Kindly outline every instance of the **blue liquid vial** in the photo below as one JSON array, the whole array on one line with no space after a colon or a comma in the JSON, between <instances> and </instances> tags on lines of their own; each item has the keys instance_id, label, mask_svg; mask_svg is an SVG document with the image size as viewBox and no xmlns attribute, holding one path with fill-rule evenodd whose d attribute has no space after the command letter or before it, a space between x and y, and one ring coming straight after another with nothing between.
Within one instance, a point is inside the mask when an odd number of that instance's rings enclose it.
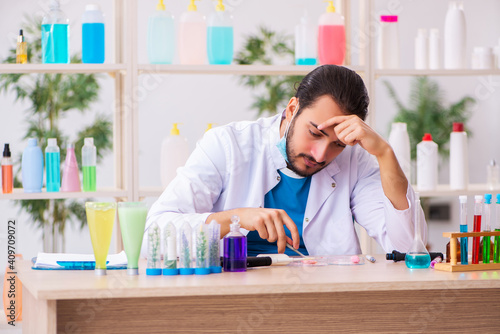
<instances>
[{"instance_id":1,"label":"blue liquid vial","mask_svg":"<svg viewBox=\"0 0 500 334\"><path fill-rule=\"evenodd\" d=\"M317 63L317 62L316 58L299 58L297 59L296 60L296 65L316 65Z\"/></svg>"},{"instance_id":2,"label":"blue liquid vial","mask_svg":"<svg viewBox=\"0 0 500 334\"><path fill-rule=\"evenodd\" d=\"M405 260L406 266L411 269L424 269L429 267L430 265L431 260L430 255L429 253L407 253Z\"/></svg>"},{"instance_id":3,"label":"blue liquid vial","mask_svg":"<svg viewBox=\"0 0 500 334\"><path fill-rule=\"evenodd\" d=\"M69 63L69 28L68 24L42 24L42 63Z\"/></svg>"},{"instance_id":4,"label":"blue liquid vial","mask_svg":"<svg viewBox=\"0 0 500 334\"><path fill-rule=\"evenodd\" d=\"M231 64L233 57L234 48L233 41L233 27L219 26L209 26L207 29L207 50L209 62L211 64Z\"/></svg>"},{"instance_id":5,"label":"blue liquid vial","mask_svg":"<svg viewBox=\"0 0 500 334\"><path fill-rule=\"evenodd\" d=\"M55 138L48 138L48 145L45 150L46 170L46 188L47 192L59 192L60 188L60 153L58 145L57 147L57 142Z\"/></svg>"},{"instance_id":6,"label":"blue liquid vial","mask_svg":"<svg viewBox=\"0 0 500 334\"><path fill-rule=\"evenodd\" d=\"M466 265L468 264L468 239L467 237L464 237L460 238L460 246L461 258L460 260L461 264ZM460 232L467 232L467 225L460 225Z\"/></svg>"},{"instance_id":7,"label":"blue liquid vial","mask_svg":"<svg viewBox=\"0 0 500 334\"><path fill-rule=\"evenodd\" d=\"M233 216L231 219L232 223L230 226L230 232L224 238L224 252L223 263L224 271L231 272L239 272L246 271L247 267L247 238L240 232L239 217Z\"/></svg>"},{"instance_id":8,"label":"blue liquid vial","mask_svg":"<svg viewBox=\"0 0 500 334\"><path fill-rule=\"evenodd\" d=\"M83 23L82 26L82 63L104 63L105 57L105 27L103 23Z\"/></svg>"}]
</instances>

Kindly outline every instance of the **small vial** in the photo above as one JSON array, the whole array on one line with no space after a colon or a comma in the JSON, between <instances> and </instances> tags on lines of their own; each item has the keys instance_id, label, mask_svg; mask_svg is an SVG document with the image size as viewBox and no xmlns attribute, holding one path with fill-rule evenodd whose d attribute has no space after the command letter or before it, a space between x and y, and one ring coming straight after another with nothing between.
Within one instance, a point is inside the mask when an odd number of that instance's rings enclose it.
<instances>
[{"instance_id":1,"label":"small vial","mask_svg":"<svg viewBox=\"0 0 500 334\"><path fill-rule=\"evenodd\" d=\"M149 228L148 231L148 245L147 264L146 275L161 275L162 271L161 272L160 249L160 229L155 221Z\"/></svg>"},{"instance_id":2,"label":"small vial","mask_svg":"<svg viewBox=\"0 0 500 334\"><path fill-rule=\"evenodd\" d=\"M214 220L213 219L208 226L209 244L209 266L212 273L221 273L222 270L220 258L220 225Z\"/></svg>"},{"instance_id":3,"label":"small vial","mask_svg":"<svg viewBox=\"0 0 500 334\"><path fill-rule=\"evenodd\" d=\"M200 223L195 232L195 247L196 251L195 256L195 261L196 265L195 270L195 274L199 275L203 275L210 274L209 261L209 246L208 225L204 223Z\"/></svg>"},{"instance_id":4,"label":"small vial","mask_svg":"<svg viewBox=\"0 0 500 334\"><path fill-rule=\"evenodd\" d=\"M459 196L460 206L460 232L468 232L467 217L467 196L463 195ZM463 236L460 240L460 257L461 261L460 261L462 265L468 265L468 238Z\"/></svg>"},{"instance_id":5,"label":"small vial","mask_svg":"<svg viewBox=\"0 0 500 334\"><path fill-rule=\"evenodd\" d=\"M475 196L474 219L473 232L480 232L481 230L482 207L483 198L480 194ZM480 237L473 237L472 263L473 264L479 264L480 246Z\"/></svg>"},{"instance_id":6,"label":"small vial","mask_svg":"<svg viewBox=\"0 0 500 334\"><path fill-rule=\"evenodd\" d=\"M180 236L180 241L179 239L180 244L179 265L179 273L182 275L190 275L194 274L194 269L192 265L192 232L190 224L186 221L181 227Z\"/></svg>"},{"instance_id":7,"label":"small vial","mask_svg":"<svg viewBox=\"0 0 500 334\"><path fill-rule=\"evenodd\" d=\"M497 165L495 160L491 160L489 165L488 163L487 168L487 181L488 189L490 190L494 190L499 188L500 178L500 167Z\"/></svg>"},{"instance_id":8,"label":"small vial","mask_svg":"<svg viewBox=\"0 0 500 334\"><path fill-rule=\"evenodd\" d=\"M170 221L165 228L163 232L163 243L164 247L163 262L163 275L178 275L179 271L177 267L177 249L176 230L175 225Z\"/></svg>"},{"instance_id":9,"label":"small vial","mask_svg":"<svg viewBox=\"0 0 500 334\"><path fill-rule=\"evenodd\" d=\"M240 223L239 225L240 218L237 216L233 216L231 219L232 223L230 226L230 231L224 238L224 256L223 261L224 267L224 271L233 272L239 272L246 271L247 267L247 261L246 263L247 253L247 240L245 235L240 232Z\"/></svg>"},{"instance_id":10,"label":"small vial","mask_svg":"<svg viewBox=\"0 0 500 334\"><path fill-rule=\"evenodd\" d=\"M491 214L491 203L492 195L490 194L485 194L484 198L483 217L485 228L483 231L488 232L492 231L491 230L490 220ZM483 263L490 263L491 237L492 236L484 236L482 242L483 240Z\"/></svg>"}]
</instances>

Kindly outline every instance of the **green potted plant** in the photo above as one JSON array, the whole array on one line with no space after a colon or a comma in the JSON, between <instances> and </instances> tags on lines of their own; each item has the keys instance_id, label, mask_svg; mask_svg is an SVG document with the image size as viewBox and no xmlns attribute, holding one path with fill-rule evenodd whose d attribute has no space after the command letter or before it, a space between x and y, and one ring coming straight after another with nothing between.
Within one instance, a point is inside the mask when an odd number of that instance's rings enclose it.
<instances>
[{"instance_id":1,"label":"green potted plant","mask_svg":"<svg viewBox=\"0 0 500 334\"><path fill-rule=\"evenodd\" d=\"M15 94L17 100L29 102L30 106L26 113L26 123L27 127L23 139L36 138L43 149L46 145L48 138L57 138L57 142L64 152L70 142L69 134L64 132L59 121L64 117L69 116L71 112L78 111L85 113L89 111L91 104L98 99L99 87L96 74L1 74L0 79L0 92L11 92ZM16 205L29 214L34 223L43 230L44 252L65 252L64 232L67 221L78 222L82 229L86 224L85 209L81 200L55 199L57 200L26 200L16 201ZM112 122L104 115L97 115L92 124L83 127L71 138L75 145L75 152L81 152L84 137L94 137L94 142L97 148L97 158L99 162L112 147ZM28 57L30 63L41 63L41 18L28 19L24 30L28 43ZM20 154L15 163L18 166L14 182L16 187L23 187L19 178L20 170ZM3 63L16 63L16 48L9 50L9 54ZM71 63L79 63L82 59L74 54L71 58ZM81 167L80 155L77 153L78 162ZM65 161L61 156L61 162Z\"/></svg>"}]
</instances>

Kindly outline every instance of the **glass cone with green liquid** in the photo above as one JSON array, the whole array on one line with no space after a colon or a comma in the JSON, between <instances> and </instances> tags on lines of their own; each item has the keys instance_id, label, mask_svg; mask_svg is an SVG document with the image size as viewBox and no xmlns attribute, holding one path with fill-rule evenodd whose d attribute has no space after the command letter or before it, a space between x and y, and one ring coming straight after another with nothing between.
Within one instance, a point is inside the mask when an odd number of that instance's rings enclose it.
<instances>
[{"instance_id":1,"label":"glass cone with green liquid","mask_svg":"<svg viewBox=\"0 0 500 334\"><path fill-rule=\"evenodd\" d=\"M415 202L415 219L414 224L415 228L414 239L412 244L406 255L405 260L406 266L411 269L424 269L429 267L431 260L430 255L425 246L422 240L421 234L421 230L420 226L421 224L420 211L421 206L419 198Z\"/></svg>"}]
</instances>

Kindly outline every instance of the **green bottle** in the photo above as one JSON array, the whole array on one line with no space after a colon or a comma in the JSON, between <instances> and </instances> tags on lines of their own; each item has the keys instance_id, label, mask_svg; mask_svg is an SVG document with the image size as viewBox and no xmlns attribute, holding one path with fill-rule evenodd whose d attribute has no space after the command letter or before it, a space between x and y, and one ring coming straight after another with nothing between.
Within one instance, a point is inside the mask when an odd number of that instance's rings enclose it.
<instances>
[{"instance_id":1,"label":"green bottle","mask_svg":"<svg viewBox=\"0 0 500 334\"><path fill-rule=\"evenodd\" d=\"M93 141L93 137L89 137L84 139L84 145L82 149L82 160L83 182L83 192L96 192L96 148Z\"/></svg>"}]
</instances>

